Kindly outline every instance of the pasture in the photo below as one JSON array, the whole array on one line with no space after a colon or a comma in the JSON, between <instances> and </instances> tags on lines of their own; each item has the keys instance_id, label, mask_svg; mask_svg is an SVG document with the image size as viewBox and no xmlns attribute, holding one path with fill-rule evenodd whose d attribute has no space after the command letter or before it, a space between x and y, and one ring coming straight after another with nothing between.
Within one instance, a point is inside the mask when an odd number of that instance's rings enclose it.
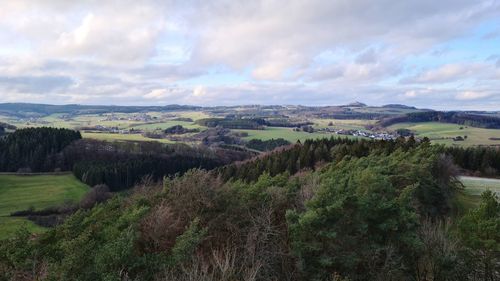
<instances>
[{"instance_id":1,"label":"pasture","mask_svg":"<svg viewBox=\"0 0 500 281\"><path fill-rule=\"evenodd\" d=\"M477 177L461 176L460 179L465 188L465 192L470 195L475 196L480 196L484 191L489 190L495 193L500 197L500 179L484 178Z\"/></svg>"},{"instance_id":2,"label":"pasture","mask_svg":"<svg viewBox=\"0 0 500 281\"><path fill-rule=\"evenodd\" d=\"M425 122L421 123L400 123L392 125L387 129L392 130L403 128L409 129L414 132L417 137L427 137L434 143L450 145L472 146L477 145L500 145L500 140L493 140L489 138L500 138L500 130L479 128L455 124L432 122ZM459 136L468 136L464 141L454 141L453 138Z\"/></svg>"},{"instance_id":3,"label":"pasture","mask_svg":"<svg viewBox=\"0 0 500 281\"><path fill-rule=\"evenodd\" d=\"M332 136L337 137L352 137L350 136L346 136L338 135L330 133L310 133L299 131L295 131L291 128L273 127L268 127L264 130L233 130L239 132L247 132L249 136L242 138L246 140L255 139L267 140L272 139L282 138L289 141L294 144L298 140L303 141L307 139L328 138Z\"/></svg>"},{"instance_id":4,"label":"pasture","mask_svg":"<svg viewBox=\"0 0 500 281\"><path fill-rule=\"evenodd\" d=\"M0 239L8 237L17 229L22 225L26 225L28 229L34 232L38 232L43 231L43 228L35 225L31 222L23 218L17 217L10 217L9 214L15 211L25 210L32 207L38 210L49 207L59 205L66 202L77 202L90 188L79 181L71 174L53 175L12 175L0 174Z\"/></svg>"}]
</instances>

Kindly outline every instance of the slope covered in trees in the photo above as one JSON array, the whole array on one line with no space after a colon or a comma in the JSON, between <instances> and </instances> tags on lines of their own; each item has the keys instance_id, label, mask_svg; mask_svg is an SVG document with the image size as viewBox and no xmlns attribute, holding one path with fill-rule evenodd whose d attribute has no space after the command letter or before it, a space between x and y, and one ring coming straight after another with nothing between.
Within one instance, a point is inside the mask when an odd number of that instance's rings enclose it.
<instances>
[{"instance_id":1,"label":"slope covered in trees","mask_svg":"<svg viewBox=\"0 0 500 281\"><path fill-rule=\"evenodd\" d=\"M483 128L500 129L500 118L495 116L489 116L478 114L462 112L456 112L427 111L423 112L413 112L402 116L390 117L381 120L376 124L385 127L398 123L409 122L433 122L431 121L446 123L453 123L468 126Z\"/></svg>"},{"instance_id":2,"label":"slope covered in trees","mask_svg":"<svg viewBox=\"0 0 500 281\"><path fill-rule=\"evenodd\" d=\"M38 172L53 171L58 165L55 156L67 146L76 140L81 139L80 133L76 131L66 129L46 128L29 128L17 130L13 133L8 135L4 138L0 139L0 171L7 172L15 172L19 170Z\"/></svg>"},{"instance_id":3,"label":"slope covered in trees","mask_svg":"<svg viewBox=\"0 0 500 281\"><path fill-rule=\"evenodd\" d=\"M276 138L278 139L263 140L265 141L258 139L253 139L249 141L245 144L245 146L251 149L262 151L271 151L279 147L288 145L291 143L290 142L282 138Z\"/></svg>"},{"instance_id":4,"label":"slope covered in trees","mask_svg":"<svg viewBox=\"0 0 500 281\"><path fill-rule=\"evenodd\" d=\"M287 171L256 169L254 179L247 176L253 173L235 173L224 180L220 175L194 169L180 177L138 186L130 196L119 195L88 210L81 210L69 218L65 223L34 239L23 230L13 239L0 243L0 275L8 279L18 276L35 277L42 280L377 280L497 280L499 271L498 248L500 241L495 231L500 227L500 210L493 194L485 195L481 206L462 219L454 216L457 207L455 197L460 188L456 180L453 166L441 147L400 140L396 142L355 142L331 139L295 145L300 159L301 146L310 151L323 151L318 147L326 146L331 154L329 160L319 157L315 170L302 170L293 176ZM284 159L278 155L292 152L284 150L246 163L238 168L262 165L263 158ZM446 223L450 221L459 226L452 228Z\"/></svg>"},{"instance_id":5,"label":"slope covered in trees","mask_svg":"<svg viewBox=\"0 0 500 281\"><path fill-rule=\"evenodd\" d=\"M76 177L88 185L106 184L113 192L129 188L138 183L146 177L156 181L161 179L165 176L173 176L177 174L182 174L190 169L199 168L208 170L234 162L243 160L254 154L221 148L191 147L183 144L169 145L153 142L121 143L113 143L91 140L82 140L67 147L62 154L62 161L67 168L71 169Z\"/></svg>"},{"instance_id":6,"label":"slope covered in trees","mask_svg":"<svg viewBox=\"0 0 500 281\"><path fill-rule=\"evenodd\" d=\"M379 141L357 140L331 137L330 139L325 139L307 140L303 143L298 143L291 147L278 151L272 152L244 162L239 162L222 167L217 171L224 180L235 179L240 179L246 181L255 181L262 173L268 173L273 176L285 172L292 174L305 169L314 169L324 163L341 160L344 156L361 157L365 156L374 151L390 153L399 148L407 150L418 145L413 136L406 140L402 138L393 141ZM423 141L428 145L428 140Z\"/></svg>"}]
</instances>

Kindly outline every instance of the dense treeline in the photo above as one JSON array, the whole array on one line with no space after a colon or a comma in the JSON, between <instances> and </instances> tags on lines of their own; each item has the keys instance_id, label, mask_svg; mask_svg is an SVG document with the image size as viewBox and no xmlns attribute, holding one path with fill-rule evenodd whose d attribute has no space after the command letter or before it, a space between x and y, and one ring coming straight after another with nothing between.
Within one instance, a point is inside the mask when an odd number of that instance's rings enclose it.
<instances>
[{"instance_id":1,"label":"dense treeline","mask_svg":"<svg viewBox=\"0 0 500 281\"><path fill-rule=\"evenodd\" d=\"M0 122L0 136L4 135L5 134L6 134L7 129L10 130L14 130L17 128L14 126L6 123Z\"/></svg>"},{"instance_id":2,"label":"dense treeline","mask_svg":"<svg viewBox=\"0 0 500 281\"><path fill-rule=\"evenodd\" d=\"M307 121L294 121L287 118L283 118L279 119L278 118L274 118L272 119L266 119L266 124L267 126L278 127L290 127L290 128L306 126L311 125L315 124L314 123Z\"/></svg>"},{"instance_id":3,"label":"dense treeline","mask_svg":"<svg viewBox=\"0 0 500 281\"><path fill-rule=\"evenodd\" d=\"M466 170L477 173L480 175L489 176L500 176L500 148L496 147L469 147L465 148L461 147L457 147L447 147L446 152L451 155L452 155L454 160L457 165Z\"/></svg>"},{"instance_id":4,"label":"dense treeline","mask_svg":"<svg viewBox=\"0 0 500 281\"><path fill-rule=\"evenodd\" d=\"M336 138L332 137L329 139L306 140L303 144L299 143L290 148L280 151L264 155L254 159L245 162L241 162L222 167L218 171L224 180L234 179L241 179L247 181L255 181L262 173L268 173L273 176L285 172L292 174L304 169L314 169L318 164L334 161L338 161L348 154L354 157L362 157L367 155L373 150L383 151L385 153L389 153L399 148L408 149L418 144L412 136L407 140L400 138L394 141L378 141L356 140L344 138ZM428 139L423 141L428 143Z\"/></svg>"},{"instance_id":5,"label":"dense treeline","mask_svg":"<svg viewBox=\"0 0 500 281\"><path fill-rule=\"evenodd\" d=\"M167 134L183 134L190 133L199 132L199 129L196 128L192 129L185 128L181 125L174 125L164 130L164 133Z\"/></svg>"},{"instance_id":6,"label":"dense treeline","mask_svg":"<svg viewBox=\"0 0 500 281\"><path fill-rule=\"evenodd\" d=\"M249 141L245 144L245 146L251 149L253 149L261 151L270 151L275 149L278 147L285 146L291 144L290 142L282 138L276 138L278 139L263 140L257 139L253 139Z\"/></svg>"},{"instance_id":7,"label":"dense treeline","mask_svg":"<svg viewBox=\"0 0 500 281\"><path fill-rule=\"evenodd\" d=\"M215 127L219 126L228 129L251 129L260 130L264 129L266 122L264 119L256 118L250 118L246 119L240 118L207 118L203 119L200 119L195 122L202 126L211 127Z\"/></svg>"},{"instance_id":8,"label":"dense treeline","mask_svg":"<svg viewBox=\"0 0 500 281\"><path fill-rule=\"evenodd\" d=\"M187 281L244 280L381 280L499 280L500 206L492 193L484 194L480 205L461 218L450 216L457 207L455 195L459 190L451 160L443 155L441 147L400 141L392 143L349 142L345 140L325 140L308 144L346 147L346 154L314 171L305 171L294 176L284 173L274 176L264 173L252 182L239 181L233 178L226 182L215 174L193 169L181 177L165 180L163 184L139 186L131 196L117 196L88 210L80 210L63 224L34 239L25 231L20 231L18 236L0 244L0 280L24 279L51 280L175 280Z\"/></svg>"},{"instance_id":9,"label":"dense treeline","mask_svg":"<svg viewBox=\"0 0 500 281\"><path fill-rule=\"evenodd\" d=\"M460 112L450 112L430 111L425 112L417 112L409 113L403 116L391 117L380 120L377 124L381 126L386 127L397 123L410 122L432 122L453 123L461 125L484 128L500 129L500 119L499 117L468 113Z\"/></svg>"},{"instance_id":10,"label":"dense treeline","mask_svg":"<svg viewBox=\"0 0 500 281\"><path fill-rule=\"evenodd\" d=\"M81 139L81 135L79 132L67 129L49 128L27 128L25 129L20 129L8 135L4 138L0 139L0 171L7 172L15 172L19 171L34 172L39 172L54 171L59 165L56 156L67 146L76 140Z\"/></svg>"},{"instance_id":11,"label":"dense treeline","mask_svg":"<svg viewBox=\"0 0 500 281\"><path fill-rule=\"evenodd\" d=\"M314 169L319 164L333 161L337 161L347 155L359 157L367 155L374 150L389 153L399 148L408 149L419 144L411 135L409 138L400 138L396 140L386 141L373 141L335 138L326 139L308 140L301 144L299 143L282 151L268 154L243 162L235 163L218 169L221 175L225 179L236 178L248 181L253 181L263 173L268 173L272 175L276 175L285 172L293 174L303 169ZM441 153L449 155L453 158L455 164L466 172L481 176L497 177L500 176L500 149L496 147L454 147L436 146L440 149ZM429 144L429 140L425 138L419 143L424 143Z\"/></svg>"},{"instance_id":12,"label":"dense treeline","mask_svg":"<svg viewBox=\"0 0 500 281\"><path fill-rule=\"evenodd\" d=\"M181 144L175 145L167 145L156 142L145 142L129 143L117 142L113 143L91 140L82 140L73 144L64 149L62 157L66 167L71 167L75 176L83 182L91 186L99 184L106 184L112 191L116 191L128 188L139 182L146 176L150 176L152 180L159 180L166 176L185 173L188 169L200 168L209 170L236 161L244 160L254 154L243 151L237 151L219 148L193 147Z\"/></svg>"},{"instance_id":13,"label":"dense treeline","mask_svg":"<svg viewBox=\"0 0 500 281\"><path fill-rule=\"evenodd\" d=\"M139 182L146 176L151 176L153 180L158 180L166 176L185 173L188 169L201 168L209 170L236 161L241 161L253 155L253 153L220 148L192 147L185 145L168 145L155 142L110 142L90 140L82 140L79 132L67 129L45 128L30 128L19 130L0 140L0 171L7 172L37 172L72 171L78 179L91 186L99 184L106 184L114 191L128 188Z\"/></svg>"}]
</instances>

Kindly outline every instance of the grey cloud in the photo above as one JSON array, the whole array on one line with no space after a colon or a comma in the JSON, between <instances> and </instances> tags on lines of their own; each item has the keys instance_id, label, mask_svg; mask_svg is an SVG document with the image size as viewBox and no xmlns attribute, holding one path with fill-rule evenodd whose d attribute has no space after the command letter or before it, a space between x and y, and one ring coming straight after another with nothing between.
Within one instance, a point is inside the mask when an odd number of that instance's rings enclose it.
<instances>
[{"instance_id":1,"label":"grey cloud","mask_svg":"<svg viewBox=\"0 0 500 281\"><path fill-rule=\"evenodd\" d=\"M372 48L369 49L359 54L356 59L355 62L359 64L368 64L375 63L377 60L377 58L375 50Z\"/></svg>"},{"instance_id":2,"label":"grey cloud","mask_svg":"<svg viewBox=\"0 0 500 281\"><path fill-rule=\"evenodd\" d=\"M24 76L10 77L0 76L0 87L9 89L13 89L20 92L37 93L43 93L65 88L69 87L75 83L70 77L60 76Z\"/></svg>"}]
</instances>

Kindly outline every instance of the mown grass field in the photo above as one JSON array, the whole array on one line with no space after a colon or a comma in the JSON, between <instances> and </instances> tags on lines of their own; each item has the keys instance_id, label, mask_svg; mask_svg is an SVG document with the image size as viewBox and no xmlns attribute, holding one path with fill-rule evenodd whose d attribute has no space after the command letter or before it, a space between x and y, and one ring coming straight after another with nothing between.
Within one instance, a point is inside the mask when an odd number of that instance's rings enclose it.
<instances>
[{"instance_id":1,"label":"mown grass field","mask_svg":"<svg viewBox=\"0 0 500 281\"><path fill-rule=\"evenodd\" d=\"M455 200L456 203L459 207L459 214L462 215L470 209L478 206L480 202L480 196L484 191L489 190L494 191L500 198L500 179L494 179L474 177L462 176L461 175L460 180L464 186L464 190L457 193Z\"/></svg>"},{"instance_id":2,"label":"mown grass field","mask_svg":"<svg viewBox=\"0 0 500 281\"><path fill-rule=\"evenodd\" d=\"M13 234L20 226L25 225L33 232L40 232L44 229L23 218L9 216L11 212L27 209L31 207L38 209L59 205L65 202L77 202L90 188L79 181L71 174L55 175L35 175L31 176L11 175L6 175L0 174L0 239L6 238Z\"/></svg>"},{"instance_id":3,"label":"mown grass field","mask_svg":"<svg viewBox=\"0 0 500 281\"><path fill-rule=\"evenodd\" d=\"M492 140L489 138L500 138L500 130L494 129L486 129L447 123L429 122L424 122L422 123L400 123L392 125L387 129L394 130L404 128L412 130L418 137L428 137L434 143L450 145L470 146L477 145L500 145L500 140ZM463 141L453 141L452 137L467 136L467 139Z\"/></svg>"},{"instance_id":4,"label":"mown grass field","mask_svg":"<svg viewBox=\"0 0 500 281\"><path fill-rule=\"evenodd\" d=\"M483 178L463 176L459 178L464 185L466 193L473 196L480 196L484 191L489 190L495 193L500 197L500 179Z\"/></svg>"}]
</instances>

